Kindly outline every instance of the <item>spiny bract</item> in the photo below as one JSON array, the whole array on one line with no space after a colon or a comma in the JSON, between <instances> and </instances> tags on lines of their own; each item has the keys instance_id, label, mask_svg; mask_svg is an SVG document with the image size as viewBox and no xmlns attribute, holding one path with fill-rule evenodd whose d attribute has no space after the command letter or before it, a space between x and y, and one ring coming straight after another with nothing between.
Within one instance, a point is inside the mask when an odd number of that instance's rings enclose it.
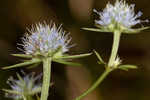
<instances>
[{"instance_id":1,"label":"spiny bract","mask_svg":"<svg viewBox=\"0 0 150 100\"><path fill-rule=\"evenodd\" d=\"M114 64L110 66L117 67L122 63L122 61L119 57L118 55L113 63Z\"/></svg>"},{"instance_id":2,"label":"spiny bract","mask_svg":"<svg viewBox=\"0 0 150 100\"><path fill-rule=\"evenodd\" d=\"M143 21L139 19L138 19L142 14L142 12L137 12L139 13L135 14L134 9L135 5L134 4L128 5L124 0L118 1L120 0L116 0L115 4L113 5L109 3L107 4L105 9L101 12L97 12L94 8L94 12L95 12L100 16L100 20L96 20L95 22L96 24L101 26L105 28L108 28L109 27L113 29L114 28L118 28L118 27L119 26L119 29L121 27L128 29L129 29L133 26L137 24L140 24L142 22L147 22L148 20ZM115 25L119 25L118 26L117 26Z\"/></svg>"},{"instance_id":3,"label":"spiny bract","mask_svg":"<svg viewBox=\"0 0 150 100\"><path fill-rule=\"evenodd\" d=\"M68 49L72 46L69 46L69 44L71 40L71 38L69 38L68 34L66 34L65 30L64 32L62 28L61 29L61 24L57 29L56 25L51 23L50 25L43 24L39 24L34 28L30 31L31 35L30 34L26 34L24 38L23 36L23 46L25 50L26 55L27 54L36 55L36 53L40 54L41 55L49 55L51 56L54 52L56 53L58 49L60 49L59 52L64 53L68 51Z\"/></svg>"},{"instance_id":4,"label":"spiny bract","mask_svg":"<svg viewBox=\"0 0 150 100\"><path fill-rule=\"evenodd\" d=\"M12 98L16 100L17 99L21 99L25 97L23 96L32 96L36 94L41 92L41 84L40 80L41 78L41 74L35 77L34 75L36 74L33 73L25 75L25 73L23 73L24 75L24 77L22 77L18 74L17 73L18 80L16 80L12 77L9 78L7 82L11 88L13 90L9 90L5 89L4 90L6 93L6 97Z\"/></svg>"}]
</instances>

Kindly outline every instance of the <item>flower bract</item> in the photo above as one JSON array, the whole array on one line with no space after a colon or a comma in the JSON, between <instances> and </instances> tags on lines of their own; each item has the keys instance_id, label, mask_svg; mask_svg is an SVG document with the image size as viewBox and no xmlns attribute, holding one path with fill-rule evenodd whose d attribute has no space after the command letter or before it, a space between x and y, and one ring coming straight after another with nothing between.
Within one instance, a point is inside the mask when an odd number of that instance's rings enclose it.
<instances>
[{"instance_id":1,"label":"flower bract","mask_svg":"<svg viewBox=\"0 0 150 100\"><path fill-rule=\"evenodd\" d=\"M69 44L71 40L72 39L68 37L69 34L65 34L67 33L62 29L61 24L57 29L56 25L51 23L50 25L44 24L40 24L36 25L36 27L31 29L30 32L32 34L26 34L23 39L23 46L26 54L36 55L39 54L45 56L52 56L59 51L60 54L62 54L68 51L71 46L69 46Z\"/></svg>"},{"instance_id":2,"label":"flower bract","mask_svg":"<svg viewBox=\"0 0 150 100\"><path fill-rule=\"evenodd\" d=\"M102 12L99 12L94 9L94 13L95 11L99 16L100 19L99 20L95 20L96 25L104 30L108 31L113 32L116 30L120 30L122 32L135 32L135 30L131 28L137 24L140 24L142 22L148 22L148 20L142 20L138 19L140 18L142 14L143 13L139 11L137 14L135 14L134 9L135 5L133 4L129 5L125 2L127 1L121 0L116 0L115 4L113 5L109 3L107 4L105 10L104 8Z\"/></svg>"},{"instance_id":3,"label":"flower bract","mask_svg":"<svg viewBox=\"0 0 150 100\"><path fill-rule=\"evenodd\" d=\"M35 74L33 73L25 75L23 72L24 76L25 77L21 77L18 73L17 75L18 79L14 79L13 77L10 77L7 82L11 88L11 90L6 89L2 89L6 92L6 97L13 98L14 100L19 99L21 99L25 97L26 96L32 96L36 94L41 92L41 85L40 78L41 80L41 75L39 75L35 77Z\"/></svg>"}]
</instances>

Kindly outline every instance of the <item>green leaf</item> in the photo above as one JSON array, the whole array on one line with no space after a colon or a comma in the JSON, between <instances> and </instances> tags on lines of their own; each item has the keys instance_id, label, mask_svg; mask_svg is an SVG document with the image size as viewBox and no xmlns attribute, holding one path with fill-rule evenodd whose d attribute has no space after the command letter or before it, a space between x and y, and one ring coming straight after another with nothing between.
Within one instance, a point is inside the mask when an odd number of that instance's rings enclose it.
<instances>
[{"instance_id":1,"label":"green leaf","mask_svg":"<svg viewBox=\"0 0 150 100\"><path fill-rule=\"evenodd\" d=\"M123 32L123 33L130 34L138 34L139 32L150 28L150 27L141 27L143 28L133 29L127 29L124 31Z\"/></svg>"},{"instance_id":2,"label":"green leaf","mask_svg":"<svg viewBox=\"0 0 150 100\"><path fill-rule=\"evenodd\" d=\"M25 83L25 82L19 74L17 72L17 75L18 79L22 82L20 83Z\"/></svg>"},{"instance_id":3,"label":"green leaf","mask_svg":"<svg viewBox=\"0 0 150 100\"><path fill-rule=\"evenodd\" d=\"M93 28L81 28L84 30L97 32L110 32L108 31L103 29Z\"/></svg>"},{"instance_id":4,"label":"green leaf","mask_svg":"<svg viewBox=\"0 0 150 100\"><path fill-rule=\"evenodd\" d=\"M105 63L97 51L94 50L94 52L99 60L98 63L101 64L105 64Z\"/></svg>"},{"instance_id":5,"label":"green leaf","mask_svg":"<svg viewBox=\"0 0 150 100\"><path fill-rule=\"evenodd\" d=\"M69 56L65 56L58 58L61 59L71 59L82 58L88 56L89 56L93 53L88 53L86 54L82 54Z\"/></svg>"},{"instance_id":6,"label":"green leaf","mask_svg":"<svg viewBox=\"0 0 150 100\"><path fill-rule=\"evenodd\" d=\"M119 66L118 67L118 68L124 70L128 71L128 69L137 69L137 66L135 65L121 65Z\"/></svg>"},{"instance_id":7,"label":"green leaf","mask_svg":"<svg viewBox=\"0 0 150 100\"><path fill-rule=\"evenodd\" d=\"M67 65L76 66L81 66L81 64L72 62L70 62L63 60L58 59L54 59L53 61L59 63Z\"/></svg>"},{"instance_id":8,"label":"green leaf","mask_svg":"<svg viewBox=\"0 0 150 100\"><path fill-rule=\"evenodd\" d=\"M24 58L32 58L32 56L31 55L23 54L10 54L13 56Z\"/></svg>"},{"instance_id":9,"label":"green leaf","mask_svg":"<svg viewBox=\"0 0 150 100\"><path fill-rule=\"evenodd\" d=\"M40 93L41 91L41 87L36 87L33 91L29 91L32 93L29 94L33 95L37 93Z\"/></svg>"},{"instance_id":10,"label":"green leaf","mask_svg":"<svg viewBox=\"0 0 150 100\"><path fill-rule=\"evenodd\" d=\"M41 62L42 61L38 59L35 59L25 62L13 65L1 68L4 69L9 69L19 67L25 66L37 63Z\"/></svg>"},{"instance_id":11,"label":"green leaf","mask_svg":"<svg viewBox=\"0 0 150 100\"><path fill-rule=\"evenodd\" d=\"M21 94L21 92L10 90L6 89L2 89L2 91L13 94Z\"/></svg>"},{"instance_id":12,"label":"green leaf","mask_svg":"<svg viewBox=\"0 0 150 100\"><path fill-rule=\"evenodd\" d=\"M40 100L40 98L37 93L36 96L37 100Z\"/></svg>"},{"instance_id":13,"label":"green leaf","mask_svg":"<svg viewBox=\"0 0 150 100\"><path fill-rule=\"evenodd\" d=\"M31 69L36 67L41 63L39 62L40 63L36 63L32 65L27 67L27 69Z\"/></svg>"},{"instance_id":14,"label":"green leaf","mask_svg":"<svg viewBox=\"0 0 150 100\"><path fill-rule=\"evenodd\" d=\"M129 71L128 70L127 68L117 67L120 69L125 71Z\"/></svg>"}]
</instances>

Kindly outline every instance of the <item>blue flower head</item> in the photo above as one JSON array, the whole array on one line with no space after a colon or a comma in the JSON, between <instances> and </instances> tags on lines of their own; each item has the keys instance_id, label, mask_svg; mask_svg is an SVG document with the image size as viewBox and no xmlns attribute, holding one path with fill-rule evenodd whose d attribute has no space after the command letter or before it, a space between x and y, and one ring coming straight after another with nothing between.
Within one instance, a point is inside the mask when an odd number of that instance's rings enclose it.
<instances>
[{"instance_id":1,"label":"blue flower head","mask_svg":"<svg viewBox=\"0 0 150 100\"><path fill-rule=\"evenodd\" d=\"M131 28L137 24L140 24L142 22L148 22L148 20L144 20L144 21L139 19L139 18L142 14L142 12L137 12L139 13L135 14L134 9L135 5L133 4L129 5L123 0L116 0L115 4L113 5L109 3L107 4L105 9L101 12L97 12L94 8L94 12L95 12L99 15L100 19L101 20L96 20L95 23L99 26L110 31L112 31L116 29L118 29L122 31L131 30L132 30Z\"/></svg>"},{"instance_id":2,"label":"blue flower head","mask_svg":"<svg viewBox=\"0 0 150 100\"><path fill-rule=\"evenodd\" d=\"M14 100L18 99L16 100L24 98L26 96L32 96L36 94L41 92L41 82L40 84L41 75L39 75L35 77L35 74L33 73L26 75L23 73L24 75L24 77L22 77L18 74L17 73L18 80L17 80L12 77L9 78L7 82L11 88L11 90L4 89L4 90L6 93L6 97L13 98Z\"/></svg>"},{"instance_id":3,"label":"blue flower head","mask_svg":"<svg viewBox=\"0 0 150 100\"><path fill-rule=\"evenodd\" d=\"M45 56L51 56L58 52L58 50L60 54L62 54L68 51L71 46L69 46L69 44L71 40L71 38L69 38L68 34L66 34L65 30L64 32L62 28L61 29L61 25L57 28L55 24L45 25L47 24L38 24L37 26L30 31L31 35L30 34L26 34L24 38L23 39L23 46L26 54L29 54L34 55L39 54Z\"/></svg>"}]
</instances>

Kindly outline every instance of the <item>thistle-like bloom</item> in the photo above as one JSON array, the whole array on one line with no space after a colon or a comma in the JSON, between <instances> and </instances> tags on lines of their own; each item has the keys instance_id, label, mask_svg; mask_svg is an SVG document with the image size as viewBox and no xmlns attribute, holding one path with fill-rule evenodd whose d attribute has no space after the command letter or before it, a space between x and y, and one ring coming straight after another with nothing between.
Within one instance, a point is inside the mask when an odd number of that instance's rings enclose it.
<instances>
[{"instance_id":1,"label":"thistle-like bloom","mask_svg":"<svg viewBox=\"0 0 150 100\"><path fill-rule=\"evenodd\" d=\"M118 67L122 62L122 61L119 57L118 55L113 63L114 64L110 66L114 67Z\"/></svg>"},{"instance_id":2,"label":"thistle-like bloom","mask_svg":"<svg viewBox=\"0 0 150 100\"><path fill-rule=\"evenodd\" d=\"M38 24L30 30L29 29L29 33L25 34L25 36L21 39L23 40L23 44L18 44L22 46L24 50L20 49L26 54L11 54L14 56L23 58L32 59L21 63L10 66L8 66L2 69L6 69L20 67L24 66L31 65L35 66L42 62L43 62L43 58L48 58L52 61L64 64L71 65L75 65L79 66L80 64L75 63L71 62L68 62L69 59L86 57L87 56L91 55L92 53L83 54L75 55L71 55L65 54L70 50L68 49L72 47L75 45L70 44L72 38L70 36L69 38L69 33L67 33L63 30L61 25L57 28L55 24L51 23L52 24L48 25L44 22L44 24Z\"/></svg>"},{"instance_id":3,"label":"thistle-like bloom","mask_svg":"<svg viewBox=\"0 0 150 100\"><path fill-rule=\"evenodd\" d=\"M101 12L97 12L94 8L94 12L95 12L99 15L100 19L101 20L96 20L95 23L103 29L105 30L109 30L111 32L117 29L118 30L125 32L128 31L135 31L131 29L131 28L137 24L140 24L142 22L148 22L148 20L144 20L144 21L139 19L139 18L142 14L142 12L137 12L139 13L135 14L134 9L135 5L134 4L128 5L124 0L118 1L120 0L116 0L115 4L113 5L109 3L107 4L105 9Z\"/></svg>"},{"instance_id":4,"label":"thistle-like bloom","mask_svg":"<svg viewBox=\"0 0 150 100\"><path fill-rule=\"evenodd\" d=\"M71 46L69 46L69 44L71 40L71 38L69 38L65 31L63 31L62 27L61 29L61 25L57 28L55 24L45 25L47 24L38 24L37 26L30 31L31 35L30 34L26 34L24 38L23 39L23 46L25 50L25 53L28 54L34 55L38 54L46 56L52 56L53 54L58 52L58 50L61 54L67 52L68 50Z\"/></svg>"},{"instance_id":5,"label":"thistle-like bloom","mask_svg":"<svg viewBox=\"0 0 150 100\"><path fill-rule=\"evenodd\" d=\"M6 97L13 98L15 100L22 99L26 97L27 96L32 96L36 94L41 92L41 82L40 84L41 75L39 75L35 77L35 74L33 73L26 75L23 77L22 77L18 74L17 73L18 80L16 80L12 77L9 78L7 82L11 88L13 90L9 90L5 89L4 90L6 93Z\"/></svg>"}]
</instances>

